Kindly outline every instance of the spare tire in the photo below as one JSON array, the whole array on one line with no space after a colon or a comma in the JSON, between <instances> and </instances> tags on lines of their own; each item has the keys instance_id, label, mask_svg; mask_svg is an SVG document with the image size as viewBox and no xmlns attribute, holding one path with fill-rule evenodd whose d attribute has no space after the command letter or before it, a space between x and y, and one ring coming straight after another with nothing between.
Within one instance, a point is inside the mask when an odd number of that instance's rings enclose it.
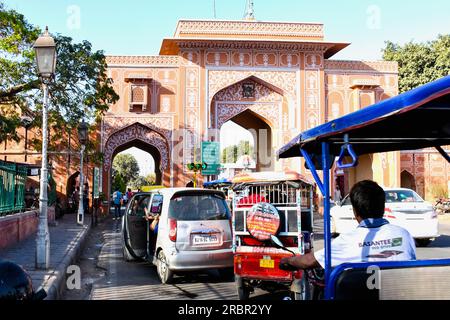
<instances>
[{"instance_id":1,"label":"spare tire","mask_svg":"<svg viewBox=\"0 0 450 320\"><path fill-rule=\"evenodd\" d=\"M247 214L246 225L247 229L251 236L260 241L267 241L271 239L271 236L276 236L280 229L281 224L281 220L280 215L276 207L269 203L262 202L254 205Z\"/></svg>"}]
</instances>

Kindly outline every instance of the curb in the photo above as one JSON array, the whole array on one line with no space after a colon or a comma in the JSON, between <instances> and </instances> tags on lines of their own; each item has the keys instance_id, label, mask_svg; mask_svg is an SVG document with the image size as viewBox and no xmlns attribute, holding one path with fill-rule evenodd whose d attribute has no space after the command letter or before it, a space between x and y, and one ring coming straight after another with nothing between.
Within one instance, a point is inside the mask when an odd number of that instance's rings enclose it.
<instances>
[{"instance_id":1,"label":"curb","mask_svg":"<svg viewBox=\"0 0 450 320\"><path fill-rule=\"evenodd\" d=\"M67 267L71 265L77 260L81 253L87 239L87 235L88 235L91 229L91 224L89 223L81 234L76 241L76 245L72 247L63 260L58 266L54 272L46 282L43 287L47 293L45 300L59 300L61 297L65 287L65 282L67 278L67 274L66 273Z\"/></svg>"}]
</instances>

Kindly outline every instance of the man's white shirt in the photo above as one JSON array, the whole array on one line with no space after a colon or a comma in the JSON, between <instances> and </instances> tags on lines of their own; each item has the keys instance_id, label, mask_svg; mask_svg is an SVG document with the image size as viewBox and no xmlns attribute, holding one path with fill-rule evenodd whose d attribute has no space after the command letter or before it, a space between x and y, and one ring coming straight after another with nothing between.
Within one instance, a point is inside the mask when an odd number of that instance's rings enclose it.
<instances>
[{"instance_id":1,"label":"man's white shirt","mask_svg":"<svg viewBox=\"0 0 450 320\"><path fill-rule=\"evenodd\" d=\"M416 259L416 249L414 240L407 230L401 227L390 224L386 219L368 219L361 222L359 226L354 230L350 232L342 234L331 242L331 261L332 267L345 263L352 263L381 261L407 261ZM324 248L314 253L316 259L322 267L325 267L324 254Z\"/></svg>"}]
</instances>

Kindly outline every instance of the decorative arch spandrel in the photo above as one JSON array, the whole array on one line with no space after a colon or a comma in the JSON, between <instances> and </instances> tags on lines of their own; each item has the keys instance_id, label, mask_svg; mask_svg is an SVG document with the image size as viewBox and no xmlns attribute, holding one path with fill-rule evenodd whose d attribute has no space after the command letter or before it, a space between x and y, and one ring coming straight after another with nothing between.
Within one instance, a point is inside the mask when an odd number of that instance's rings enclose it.
<instances>
[{"instance_id":1,"label":"decorative arch spandrel","mask_svg":"<svg viewBox=\"0 0 450 320\"><path fill-rule=\"evenodd\" d=\"M112 159L117 148L132 141L138 140L148 144L156 148L160 154L161 158L159 169L163 172L169 168L169 147L166 139L162 135L148 127L138 123L136 123L112 134L106 141L104 151L104 170L110 170L112 163Z\"/></svg>"}]
</instances>

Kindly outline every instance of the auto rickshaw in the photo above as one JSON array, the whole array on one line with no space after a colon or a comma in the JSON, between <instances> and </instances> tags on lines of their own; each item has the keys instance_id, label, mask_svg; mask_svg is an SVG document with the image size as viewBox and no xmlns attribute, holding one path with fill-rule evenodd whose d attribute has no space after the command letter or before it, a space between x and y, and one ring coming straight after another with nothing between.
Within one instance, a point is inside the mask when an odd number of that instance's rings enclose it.
<instances>
[{"instance_id":1,"label":"auto rickshaw","mask_svg":"<svg viewBox=\"0 0 450 320\"><path fill-rule=\"evenodd\" d=\"M358 166L358 158L363 155L385 152L433 148L450 163L450 155L441 146L450 146L450 75L443 78L350 114L303 132L277 152L279 158L303 157L307 167L311 172L324 199L325 300L450 300L450 282L447 277L450 272L450 259L402 261L371 261L359 263L346 263L336 266L331 265L330 190L330 172L336 159L336 166L343 171ZM322 179L317 171L322 171Z\"/></svg>"},{"instance_id":2,"label":"auto rickshaw","mask_svg":"<svg viewBox=\"0 0 450 320\"><path fill-rule=\"evenodd\" d=\"M305 280L301 271L291 272L281 270L278 266L281 259L292 254L304 254L312 249L313 227L313 194L314 184L301 175L295 172L265 172L243 174L236 176L232 181L232 214L234 267L237 292L240 300L247 300L255 288L260 288L269 292L288 287L292 293L294 299L300 300L305 298ZM271 240L271 236L277 236L283 244L291 253L276 246Z\"/></svg>"}]
</instances>

